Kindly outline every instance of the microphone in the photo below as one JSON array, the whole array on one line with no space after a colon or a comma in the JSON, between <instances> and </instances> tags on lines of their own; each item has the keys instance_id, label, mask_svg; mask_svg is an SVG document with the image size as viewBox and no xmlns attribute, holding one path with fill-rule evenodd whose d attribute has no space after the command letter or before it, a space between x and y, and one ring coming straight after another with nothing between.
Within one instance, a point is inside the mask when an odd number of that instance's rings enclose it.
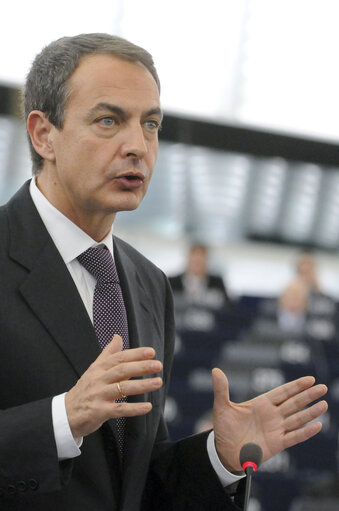
<instances>
[{"instance_id":1,"label":"microphone","mask_svg":"<svg viewBox=\"0 0 339 511\"><path fill-rule=\"evenodd\" d=\"M239 459L240 459L240 463L247 476L246 481L245 495L244 504L244 511L247 511L248 507L251 487L251 482L253 473L256 472L261 462L263 454L261 448L258 444L254 443L246 443L241 449Z\"/></svg>"}]
</instances>

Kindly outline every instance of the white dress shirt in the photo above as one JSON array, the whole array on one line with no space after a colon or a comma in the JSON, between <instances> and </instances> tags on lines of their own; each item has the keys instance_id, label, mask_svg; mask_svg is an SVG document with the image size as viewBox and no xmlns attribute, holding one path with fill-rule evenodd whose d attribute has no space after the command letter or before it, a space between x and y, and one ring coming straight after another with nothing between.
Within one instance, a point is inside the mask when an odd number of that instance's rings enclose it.
<instances>
[{"instance_id":1,"label":"white dress shirt","mask_svg":"<svg viewBox=\"0 0 339 511\"><path fill-rule=\"evenodd\" d=\"M110 232L102 242L98 243L89 236L53 206L39 190L33 177L30 186L30 193L33 201L45 226L64 261L73 279L89 315L93 323L93 314L92 310L94 293L96 282L95 278L78 262L77 257L86 250L91 247L99 245L106 245L114 258L112 228ZM52 415L55 438L59 460L72 458L81 454L82 438L74 440L68 421L65 405L65 393L52 398ZM220 462L214 445L214 431L208 436L207 447L211 463L223 485L227 486L241 479L244 476L237 476L227 471Z\"/></svg>"}]
</instances>

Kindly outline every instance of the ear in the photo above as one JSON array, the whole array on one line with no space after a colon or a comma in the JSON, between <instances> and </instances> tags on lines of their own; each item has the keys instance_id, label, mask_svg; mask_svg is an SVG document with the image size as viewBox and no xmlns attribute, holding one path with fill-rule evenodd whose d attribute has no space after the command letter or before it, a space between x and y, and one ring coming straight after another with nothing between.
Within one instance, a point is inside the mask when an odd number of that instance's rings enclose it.
<instances>
[{"instance_id":1,"label":"ear","mask_svg":"<svg viewBox=\"0 0 339 511\"><path fill-rule=\"evenodd\" d=\"M52 141L52 134L55 128L53 124L49 121L47 117L43 112L37 110L33 110L29 115L27 119L27 129L30 136L31 140L33 146L36 151L43 159L51 161L55 161L55 157L54 152Z\"/></svg>"}]
</instances>

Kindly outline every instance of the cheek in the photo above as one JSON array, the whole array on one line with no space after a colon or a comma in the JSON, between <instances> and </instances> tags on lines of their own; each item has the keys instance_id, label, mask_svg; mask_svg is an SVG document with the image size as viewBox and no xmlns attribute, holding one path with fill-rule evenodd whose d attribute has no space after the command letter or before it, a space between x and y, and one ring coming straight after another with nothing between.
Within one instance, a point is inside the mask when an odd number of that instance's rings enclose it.
<instances>
[{"instance_id":1,"label":"cheek","mask_svg":"<svg viewBox=\"0 0 339 511\"><path fill-rule=\"evenodd\" d=\"M69 172L73 169L78 167L78 163L87 159L88 157L88 144L82 143L81 139L77 139L69 133L64 133L64 136L60 138L55 146L56 163L59 169L61 169L65 172Z\"/></svg>"},{"instance_id":2,"label":"cheek","mask_svg":"<svg viewBox=\"0 0 339 511\"><path fill-rule=\"evenodd\" d=\"M147 161L150 172L151 170L151 176L157 159L158 149L158 143L157 143L149 149L149 151L147 155Z\"/></svg>"},{"instance_id":3,"label":"cheek","mask_svg":"<svg viewBox=\"0 0 339 511\"><path fill-rule=\"evenodd\" d=\"M105 167L109 158L108 150L103 147L98 146L98 144L88 139L73 145L73 150L71 155L72 159L71 163L73 168L77 169L77 174L82 176L83 180L93 180L101 173L101 169ZM86 181L82 184L86 185Z\"/></svg>"}]
</instances>

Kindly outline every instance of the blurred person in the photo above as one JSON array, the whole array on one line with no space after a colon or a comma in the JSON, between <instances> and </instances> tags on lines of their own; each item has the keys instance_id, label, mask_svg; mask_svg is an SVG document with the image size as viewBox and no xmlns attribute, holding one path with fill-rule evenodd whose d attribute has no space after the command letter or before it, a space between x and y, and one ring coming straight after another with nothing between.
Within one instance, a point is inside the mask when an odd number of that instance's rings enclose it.
<instances>
[{"instance_id":1,"label":"blurred person","mask_svg":"<svg viewBox=\"0 0 339 511\"><path fill-rule=\"evenodd\" d=\"M304 286L307 293L307 307L306 311L308 318L313 317L319 318L321 317L327 321L336 321L337 309L335 301L322 290L320 283L317 268L314 257L310 252L302 252L297 259L296 264L296 272L295 276L292 280L291 285L300 286Z\"/></svg>"},{"instance_id":2,"label":"blurred person","mask_svg":"<svg viewBox=\"0 0 339 511\"><path fill-rule=\"evenodd\" d=\"M157 157L158 133L162 119L158 78L150 53L123 39L105 34L83 34L78 36L62 38L45 47L33 62L25 87L25 109L33 166L33 176L0 211L0 327L1 345L0 368L0 506L3 511L90 510L102 511L203 510L238 510L243 497L242 484L234 488L240 476L239 450L244 443L254 441L262 445L264 461L292 445L305 441L320 431L321 423L315 420L328 408L325 401L315 402L328 391L310 376L288 383L248 402L237 404L230 401L226 375L219 368L212 371L214 393L213 430L173 443L169 442L163 412L173 353L174 327L171 291L166 277L160 270L129 245L112 234L114 219L119 211L136 209L145 195Z\"/></svg>"},{"instance_id":3,"label":"blurred person","mask_svg":"<svg viewBox=\"0 0 339 511\"><path fill-rule=\"evenodd\" d=\"M317 273L316 265L313 257L310 253L304 252L299 255L296 264L296 281L299 281L303 283L307 289L309 293L313 292L320 292L320 288Z\"/></svg>"},{"instance_id":4,"label":"blurred person","mask_svg":"<svg viewBox=\"0 0 339 511\"><path fill-rule=\"evenodd\" d=\"M213 309L217 309L221 308L227 304L229 300L222 277L209 273L208 264L209 252L207 246L202 244L191 244L188 254L187 264L184 272L176 276L168 277L175 296L181 295L183 303L188 304L202 305Z\"/></svg>"},{"instance_id":5,"label":"blurred person","mask_svg":"<svg viewBox=\"0 0 339 511\"><path fill-rule=\"evenodd\" d=\"M277 314L278 326L284 331L295 334L303 334L305 330L306 318L308 303L308 290L305 284L300 281L293 281L284 291L279 298L278 303Z\"/></svg>"}]
</instances>

